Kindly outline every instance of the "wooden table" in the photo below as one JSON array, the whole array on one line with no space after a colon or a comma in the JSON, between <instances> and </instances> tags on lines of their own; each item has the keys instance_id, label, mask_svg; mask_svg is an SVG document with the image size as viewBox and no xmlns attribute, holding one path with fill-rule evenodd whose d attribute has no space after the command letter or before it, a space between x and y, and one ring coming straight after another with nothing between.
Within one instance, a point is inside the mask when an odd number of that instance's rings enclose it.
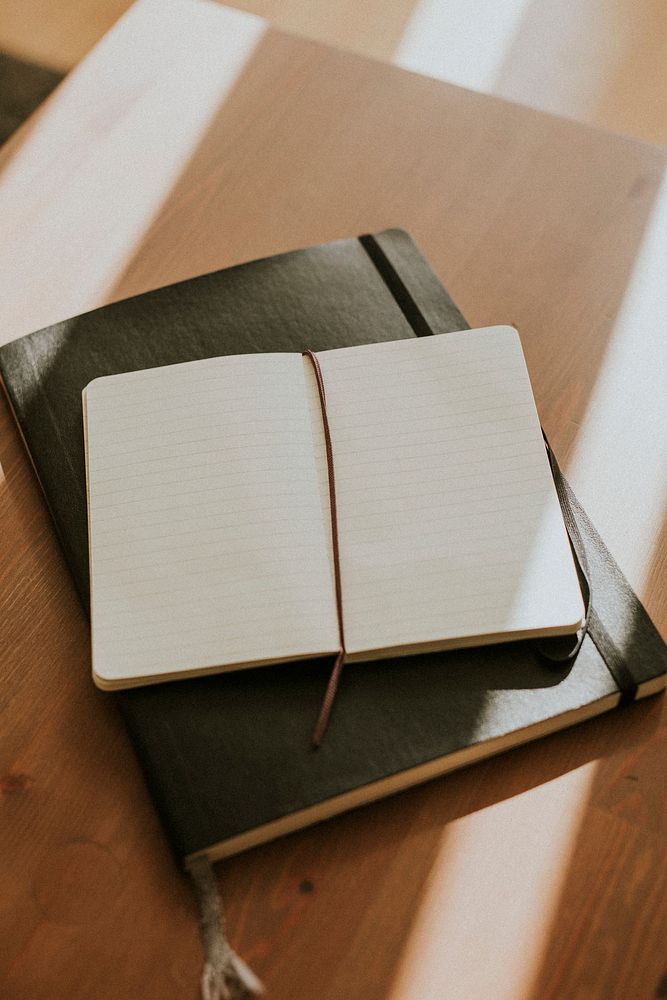
<instances>
[{"instance_id":1,"label":"wooden table","mask_svg":"<svg viewBox=\"0 0 667 1000\"><path fill-rule=\"evenodd\" d=\"M522 333L543 423L580 497L663 633L667 630L664 499L667 206L664 151L410 74L267 28L261 20L198 0L141 0L6 147L0 160L0 336L6 340L103 303L208 270L303 245L397 225L410 230L474 326L512 321ZM664 699L657 697L233 859L221 871L234 944L265 980L271 1000L540 1000L664 997L667 908L664 827ZM90 683L87 628L21 442L4 404L0 404L2 607L0 994L12 1000L121 1000L196 997L201 957L194 904L187 883L177 873L113 703Z\"/></svg>"}]
</instances>

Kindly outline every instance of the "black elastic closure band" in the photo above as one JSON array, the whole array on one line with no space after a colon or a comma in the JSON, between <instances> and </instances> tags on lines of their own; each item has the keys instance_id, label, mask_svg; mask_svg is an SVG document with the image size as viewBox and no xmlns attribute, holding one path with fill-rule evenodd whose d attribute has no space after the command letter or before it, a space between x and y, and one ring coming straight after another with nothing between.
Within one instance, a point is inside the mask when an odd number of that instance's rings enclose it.
<instances>
[{"instance_id":1,"label":"black elastic closure band","mask_svg":"<svg viewBox=\"0 0 667 1000\"><path fill-rule=\"evenodd\" d=\"M420 337L434 335L434 331L422 313L400 275L394 267L375 238L371 235L359 236L359 241L371 260L375 267L416 336Z\"/></svg>"},{"instance_id":2,"label":"black elastic closure band","mask_svg":"<svg viewBox=\"0 0 667 1000\"><path fill-rule=\"evenodd\" d=\"M576 635L543 639L536 643L537 652L546 660L556 663L565 663L574 660L579 651L589 629L592 598L589 567L586 553L570 502L565 481L543 429L542 434L553 477L581 588L585 611L584 621Z\"/></svg>"},{"instance_id":3,"label":"black elastic closure band","mask_svg":"<svg viewBox=\"0 0 667 1000\"><path fill-rule=\"evenodd\" d=\"M589 566L584 544L573 512L570 489L561 471L544 431L542 432L554 482L580 581L585 609L584 623L576 636L541 640L536 646L538 654L552 663L570 663L577 655L586 636L590 637L621 692L620 704L629 703L636 698L637 684L623 657L609 635L593 606Z\"/></svg>"},{"instance_id":4,"label":"black elastic closure band","mask_svg":"<svg viewBox=\"0 0 667 1000\"><path fill-rule=\"evenodd\" d=\"M619 704L627 704L635 700L638 686L618 648L609 635L594 608L590 608L589 631L591 638L620 690L620 699Z\"/></svg>"}]
</instances>

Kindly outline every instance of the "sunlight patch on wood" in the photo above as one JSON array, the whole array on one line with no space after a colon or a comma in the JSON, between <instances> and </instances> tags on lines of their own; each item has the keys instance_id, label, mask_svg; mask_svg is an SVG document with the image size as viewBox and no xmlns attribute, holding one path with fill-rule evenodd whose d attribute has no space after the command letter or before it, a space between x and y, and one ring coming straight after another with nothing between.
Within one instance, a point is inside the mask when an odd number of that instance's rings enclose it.
<instances>
[{"instance_id":1,"label":"sunlight patch on wood","mask_svg":"<svg viewBox=\"0 0 667 1000\"><path fill-rule=\"evenodd\" d=\"M389 1000L490 1000L527 1000L543 957L590 794L597 763L591 762L554 780L453 822L446 830L425 890L423 902L408 941Z\"/></svg>"},{"instance_id":2,"label":"sunlight patch on wood","mask_svg":"<svg viewBox=\"0 0 667 1000\"><path fill-rule=\"evenodd\" d=\"M104 304L132 260L153 223L264 34L264 22L252 16L204 2L186 6L191 23L183 30L183 0L165 6L150 0L132 10L51 97L47 113L28 125L24 142L19 132L0 173L0 214L3 218L3 243L0 252L0 274L18 308L5 318L2 334L5 341L53 322L53 300L56 296L61 319ZM116 68L132 45L134 52L131 68L120 85ZM190 30L197 45L189 45ZM27 216L26 202L33 207Z\"/></svg>"},{"instance_id":3,"label":"sunlight patch on wood","mask_svg":"<svg viewBox=\"0 0 667 1000\"><path fill-rule=\"evenodd\" d=\"M522 22L523 14L533 0L507 0L503 4L492 0L422 0L416 6L394 54L394 63L402 67L473 89L492 92L495 80L503 65Z\"/></svg>"}]
</instances>

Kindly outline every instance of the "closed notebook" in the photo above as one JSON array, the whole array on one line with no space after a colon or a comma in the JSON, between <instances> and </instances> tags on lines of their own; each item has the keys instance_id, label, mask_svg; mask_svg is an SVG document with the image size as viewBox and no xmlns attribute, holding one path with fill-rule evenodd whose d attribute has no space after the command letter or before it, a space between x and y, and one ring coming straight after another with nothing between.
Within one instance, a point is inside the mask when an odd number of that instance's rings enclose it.
<instances>
[{"instance_id":1,"label":"closed notebook","mask_svg":"<svg viewBox=\"0 0 667 1000\"><path fill-rule=\"evenodd\" d=\"M329 484L321 405L313 362L298 353L265 353L216 358L95 379L84 391L89 515L93 672L99 687L116 688L337 653L340 643L334 580ZM584 615L583 603L517 332L507 326L319 352L317 360L326 392L326 417L332 441L346 662L576 632Z\"/></svg>"},{"instance_id":2,"label":"closed notebook","mask_svg":"<svg viewBox=\"0 0 667 1000\"><path fill-rule=\"evenodd\" d=\"M568 495L588 561L596 620L573 663L548 663L529 640L352 664L344 675L327 736L318 752L311 748L312 729L331 667L329 658L311 659L133 688L114 694L145 773L147 784L178 858L227 855L618 706L623 699L650 694L664 686L667 663L662 640L574 497ZM441 335L465 329L466 322L407 234L395 231L332 243L220 271L142 295L57 324L0 348L0 368L7 392L36 469L84 606L89 599L82 391L96 377L235 354L316 351Z\"/></svg>"}]
</instances>

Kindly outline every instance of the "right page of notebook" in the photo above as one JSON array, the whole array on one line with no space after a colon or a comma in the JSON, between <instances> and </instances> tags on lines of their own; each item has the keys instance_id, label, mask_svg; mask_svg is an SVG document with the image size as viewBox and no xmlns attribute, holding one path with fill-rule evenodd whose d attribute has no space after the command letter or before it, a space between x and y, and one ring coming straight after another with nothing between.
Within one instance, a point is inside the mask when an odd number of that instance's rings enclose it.
<instances>
[{"instance_id":1,"label":"right page of notebook","mask_svg":"<svg viewBox=\"0 0 667 1000\"><path fill-rule=\"evenodd\" d=\"M519 336L515 329L503 326L320 353L334 453L347 654L400 648L413 645L464 644L539 634L556 634L576 630L584 612L578 580L548 462Z\"/></svg>"}]
</instances>

